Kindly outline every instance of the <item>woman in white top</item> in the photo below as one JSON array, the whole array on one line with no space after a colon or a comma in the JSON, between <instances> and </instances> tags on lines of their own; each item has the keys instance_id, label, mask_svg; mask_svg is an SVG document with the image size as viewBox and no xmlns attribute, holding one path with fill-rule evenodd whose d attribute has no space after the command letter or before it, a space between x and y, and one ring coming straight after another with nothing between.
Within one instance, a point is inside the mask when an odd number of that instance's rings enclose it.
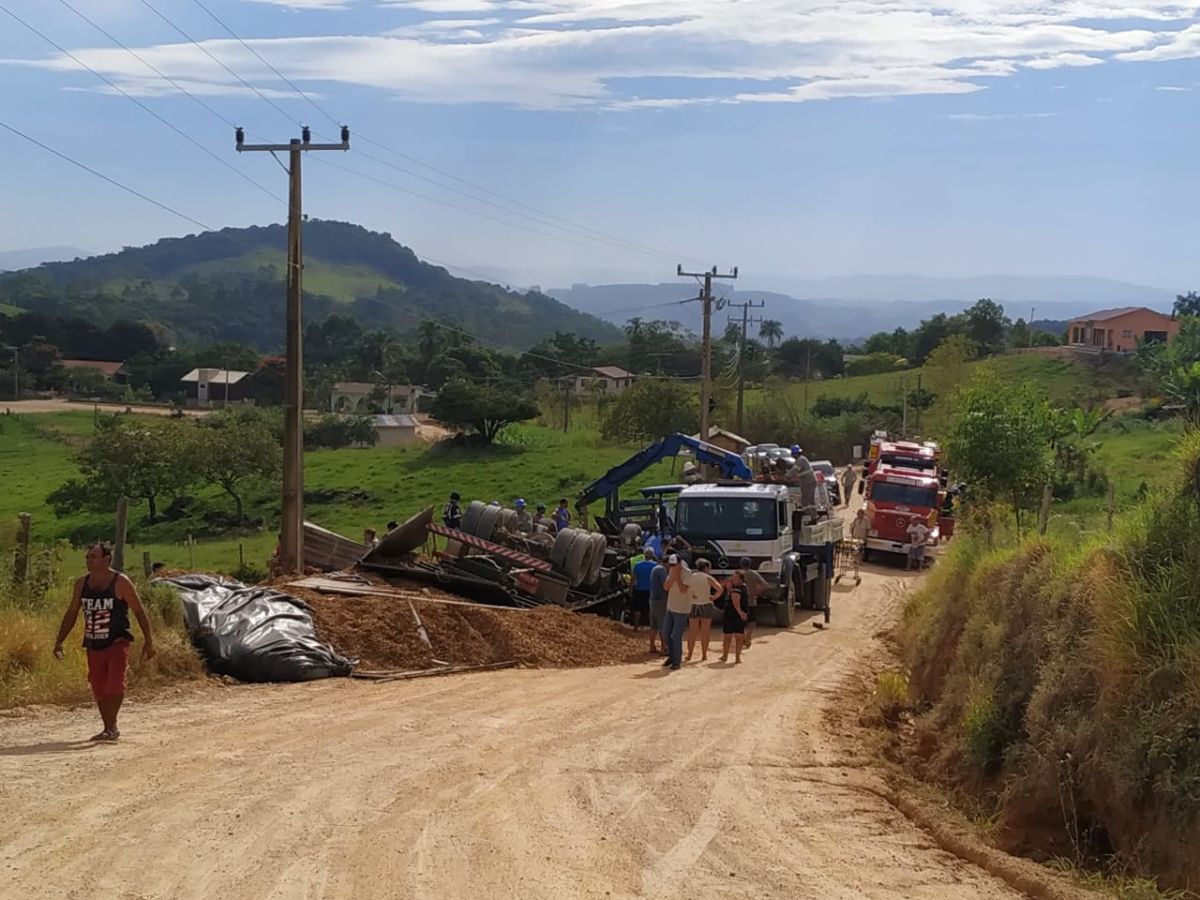
<instances>
[{"instance_id":1,"label":"woman in white top","mask_svg":"<svg viewBox=\"0 0 1200 900\"><path fill-rule=\"evenodd\" d=\"M691 660L696 642L699 641L701 646L701 662L706 661L712 622L717 609L712 601L723 593L723 586L711 574L711 564L707 559L701 559L696 562L697 570L689 582L692 604L688 622L686 662Z\"/></svg>"}]
</instances>

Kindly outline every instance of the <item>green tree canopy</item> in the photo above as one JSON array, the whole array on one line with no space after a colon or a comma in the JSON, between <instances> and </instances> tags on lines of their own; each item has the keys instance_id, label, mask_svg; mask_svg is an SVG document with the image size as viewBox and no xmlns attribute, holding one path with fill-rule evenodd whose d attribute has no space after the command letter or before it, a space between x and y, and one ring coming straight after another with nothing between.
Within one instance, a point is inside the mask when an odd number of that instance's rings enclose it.
<instances>
[{"instance_id":1,"label":"green tree canopy","mask_svg":"<svg viewBox=\"0 0 1200 900\"><path fill-rule=\"evenodd\" d=\"M612 440L629 441L660 438L678 430L689 434L699 427L699 407L697 391L690 386L669 379L640 378L628 389L620 394L609 410L602 424L602 432L605 438Z\"/></svg>"},{"instance_id":2,"label":"green tree canopy","mask_svg":"<svg viewBox=\"0 0 1200 900\"><path fill-rule=\"evenodd\" d=\"M440 390L430 409L431 415L442 424L476 433L489 445L507 425L535 418L539 413L539 408L532 398L519 386L511 382L491 383L472 382L464 379L448 381Z\"/></svg>"}]
</instances>

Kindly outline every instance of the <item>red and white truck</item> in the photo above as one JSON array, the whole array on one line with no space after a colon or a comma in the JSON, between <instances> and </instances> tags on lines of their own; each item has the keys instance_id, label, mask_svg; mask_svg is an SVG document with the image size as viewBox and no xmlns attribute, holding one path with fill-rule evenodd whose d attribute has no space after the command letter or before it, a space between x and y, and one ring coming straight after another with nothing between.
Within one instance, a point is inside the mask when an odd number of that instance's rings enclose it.
<instances>
[{"instance_id":1,"label":"red and white truck","mask_svg":"<svg viewBox=\"0 0 1200 900\"><path fill-rule=\"evenodd\" d=\"M865 492L866 509L870 525L865 545L866 554L872 551L907 555L911 540L907 530L916 521L922 521L930 530L929 543L938 541L938 517L942 503L940 482L936 468L932 470L903 468L882 462L882 458L875 463L867 481Z\"/></svg>"}]
</instances>

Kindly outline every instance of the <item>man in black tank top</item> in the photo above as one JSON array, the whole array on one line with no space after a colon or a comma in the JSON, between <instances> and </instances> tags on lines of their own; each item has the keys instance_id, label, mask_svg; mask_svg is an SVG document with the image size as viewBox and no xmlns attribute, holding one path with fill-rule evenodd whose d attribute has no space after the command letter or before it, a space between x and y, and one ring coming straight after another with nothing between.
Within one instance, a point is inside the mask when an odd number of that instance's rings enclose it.
<instances>
[{"instance_id":1,"label":"man in black tank top","mask_svg":"<svg viewBox=\"0 0 1200 900\"><path fill-rule=\"evenodd\" d=\"M155 651L149 622L131 580L111 568L111 552L106 545L97 542L87 549L87 575L76 580L72 600L62 620L54 650L57 659L63 659L63 644L72 630L81 610L84 617L83 645L87 653L89 682L103 721L104 730L91 739L99 741L114 741L120 737L117 718L125 693L125 676L131 644L134 640L129 621L130 611L136 617L144 639L142 660L153 658Z\"/></svg>"}]
</instances>

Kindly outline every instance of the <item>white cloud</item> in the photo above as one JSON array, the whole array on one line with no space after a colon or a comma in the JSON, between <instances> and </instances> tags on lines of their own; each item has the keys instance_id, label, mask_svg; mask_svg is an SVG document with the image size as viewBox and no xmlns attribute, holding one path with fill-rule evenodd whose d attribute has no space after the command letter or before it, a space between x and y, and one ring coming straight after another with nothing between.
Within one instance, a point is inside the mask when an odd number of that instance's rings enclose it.
<instances>
[{"instance_id":1,"label":"white cloud","mask_svg":"<svg viewBox=\"0 0 1200 900\"><path fill-rule=\"evenodd\" d=\"M941 117L948 120L967 122L1019 120L1024 119L1045 119L1058 117L1058 113L1048 112L1035 112L1033 113L993 114L961 113L949 114Z\"/></svg>"},{"instance_id":2,"label":"white cloud","mask_svg":"<svg viewBox=\"0 0 1200 900\"><path fill-rule=\"evenodd\" d=\"M1171 85L1161 85L1155 87L1155 91L1170 92L1190 92L1191 88L1183 86Z\"/></svg>"},{"instance_id":3,"label":"white cloud","mask_svg":"<svg viewBox=\"0 0 1200 900\"><path fill-rule=\"evenodd\" d=\"M242 0L248 2L282 7L293 11L316 10L337 10L346 9L353 0Z\"/></svg>"},{"instance_id":4,"label":"white cloud","mask_svg":"<svg viewBox=\"0 0 1200 900\"><path fill-rule=\"evenodd\" d=\"M370 86L411 101L438 103L483 102L535 108L645 109L728 102L772 103L932 94L970 94L1026 69L1044 70L1200 55L1200 24L1187 27L1199 7L1166 0L1061 0L943 0L935 5L909 0L529 0L253 0L291 6L329 9L355 2L427 14L427 18L378 34L254 39L252 45L297 84ZM190 44L166 44L137 50L173 77L215 87L237 83ZM154 76L120 49L84 49L72 51L123 85L154 82ZM279 81L236 41L212 40L204 44L247 78L280 88ZM75 71L69 58L28 61L51 70Z\"/></svg>"}]
</instances>

